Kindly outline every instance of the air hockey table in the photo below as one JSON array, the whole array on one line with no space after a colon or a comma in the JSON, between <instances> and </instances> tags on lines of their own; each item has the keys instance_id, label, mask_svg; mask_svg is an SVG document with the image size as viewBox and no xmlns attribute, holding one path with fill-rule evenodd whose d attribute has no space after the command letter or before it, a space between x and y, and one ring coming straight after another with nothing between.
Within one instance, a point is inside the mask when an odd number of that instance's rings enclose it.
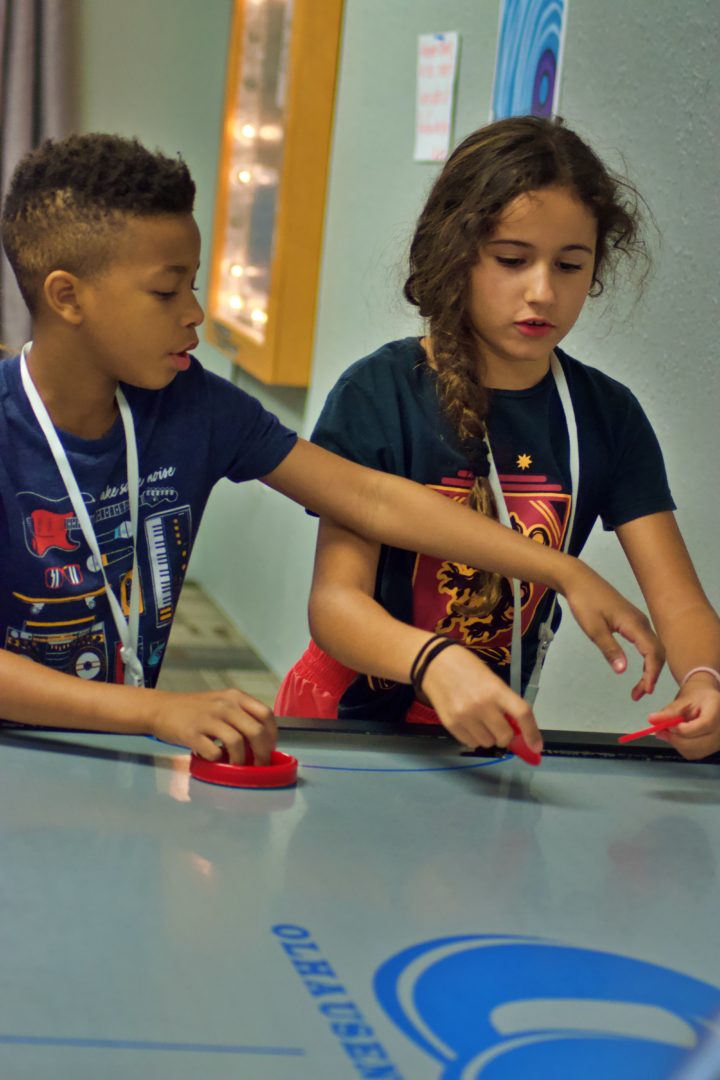
<instances>
[{"instance_id":1,"label":"air hockey table","mask_svg":"<svg viewBox=\"0 0 720 1080\"><path fill-rule=\"evenodd\" d=\"M130 1077L271 1080L377 1078L397 1080L718 1080L720 1060L720 762L683 763L667 745L647 739L620 749L614 736L547 732L544 762L535 769L508 755L467 755L440 731L282 720L279 745L301 762L297 787L257 791L222 788L190 778L188 753L150 739L5 727L0 730L0 1078L111 1080Z\"/></svg>"}]
</instances>

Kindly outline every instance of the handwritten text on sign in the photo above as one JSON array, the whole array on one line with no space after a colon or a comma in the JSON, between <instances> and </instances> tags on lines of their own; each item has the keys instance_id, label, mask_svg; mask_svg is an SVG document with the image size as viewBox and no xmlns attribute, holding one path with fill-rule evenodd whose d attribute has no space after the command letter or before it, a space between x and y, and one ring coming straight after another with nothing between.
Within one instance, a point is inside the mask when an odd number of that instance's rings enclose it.
<instances>
[{"instance_id":1,"label":"handwritten text on sign","mask_svg":"<svg viewBox=\"0 0 720 1080\"><path fill-rule=\"evenodd\" d=\"M415 161L442 161L447 157L451 133L458 51L458 32L419 35L418 47L416 118L416 132L414 156Z\"/></svg>"}]
</instances>

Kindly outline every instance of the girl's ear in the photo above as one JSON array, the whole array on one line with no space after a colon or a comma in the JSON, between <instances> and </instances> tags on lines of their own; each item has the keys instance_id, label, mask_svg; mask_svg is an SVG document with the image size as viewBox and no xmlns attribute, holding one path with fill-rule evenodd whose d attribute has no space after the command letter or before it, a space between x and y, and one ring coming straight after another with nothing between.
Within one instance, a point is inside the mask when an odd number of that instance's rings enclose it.
<instances>
[{"instance_id":1,"label":"girl's ear","mask_svg":"<svg viewBox=\"0 0 720 1080\"><path fill-rule=\"evenodd\" d=\"M80 325L83 319L83 313L79 294L81 283L79 277L64 270L55 270L48 275L43 285L43 293L46 303L51 311L66 322L75 325Z\"/></svg>"}]
</instances>

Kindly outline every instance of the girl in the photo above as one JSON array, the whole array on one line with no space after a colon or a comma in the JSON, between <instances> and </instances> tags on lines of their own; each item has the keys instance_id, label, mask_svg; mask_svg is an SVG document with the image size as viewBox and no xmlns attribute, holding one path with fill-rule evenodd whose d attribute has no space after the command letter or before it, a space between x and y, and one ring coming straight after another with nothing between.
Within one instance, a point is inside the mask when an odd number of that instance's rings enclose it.
<instances>
[{"instance_id":1,"label":"girl","mask_svg":"<svg viewBox=\"0 0 720 1080\"><path fill-rule=\"evenodd\" d=\"M545 545L579 554L597 518L617 535L641 587L680 688L674 702L659 714L681 713L688 719L666 736L686 758L700 758L720 748L720 623L703 593L677 527L659 445L643 411L626 387L571 358L557 347L574 324L588 295L597 295L618 256L644 255L634 188L608 171L589 147L559 121L526 117L497 121L470 135L452 154L431 191L413 238L405 295L426 321L426 337L392 342L348 369L331 393L314 432L314 441L359 462L415 479ZM279 715L370 716L442 724L470 746L469 717L479 710L469 703L462 684L467 649L485 661L487 699L481 745L506 744L513 733L496 708L497 682L503 679L532 706L545 653L560 619L553 592L545 586L509 580L468 566L380 547L323 518L320 525L310 611L313 643L284 680L275 705ZM648 687L638 684L631 695L637 701Z\"/></svg>"}]
</instances>

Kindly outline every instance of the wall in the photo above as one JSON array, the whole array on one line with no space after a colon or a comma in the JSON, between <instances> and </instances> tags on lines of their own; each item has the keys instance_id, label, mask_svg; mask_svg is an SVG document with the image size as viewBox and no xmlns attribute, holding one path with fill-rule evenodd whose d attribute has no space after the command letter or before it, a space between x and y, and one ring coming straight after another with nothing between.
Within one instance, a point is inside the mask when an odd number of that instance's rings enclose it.
<instances>
[{"instance_id":1,"label":"wall","mask_svg":"<svg viewBox=\"0 0 720 1080\"><path fill-rule=\"evenodd\" d=\"M640 397L662 439L683 531L712 601L720 603L720 567L712 549L719 436L715 417L720 387L716 340L717 296L714 284L720 225L716 190L718 114L720 110L719 15L715 0L656 1L651 5L615 0L570 0L560 112L613 162L624 155L629 171L651 204L662 239L653 277L636 307L622 295L615 308L589 306L567 343L569 351L628 383ZM291 424L308 433L328 390L346 365L388 339L416 331L416 322L400 300L403 255L415 216L437 167L412 162L416 35L422 32L457 29L462 35L456 134L457 139L488 118L499 4L491 0L347 0L311 391L267 391L242 375L239 380ZM200 188L198 216L205 237L210 233L230 0L78 1L81 125L132 133L167 150L182 149ZM214 495L190 570L215 596L279 673L295 659L306 639L305 605L311 566L315 524L294 506L256 484L237 491L228 483ZM544 726L619 727L630 723L629 678L615 679L568 621L552 651L537 711ZM630 595L638 595L614 537L596 533L586 550L588 559ZM221 355L205 346L200 358L221 373L230 369Z\"/></svg>"}]
</instances>

